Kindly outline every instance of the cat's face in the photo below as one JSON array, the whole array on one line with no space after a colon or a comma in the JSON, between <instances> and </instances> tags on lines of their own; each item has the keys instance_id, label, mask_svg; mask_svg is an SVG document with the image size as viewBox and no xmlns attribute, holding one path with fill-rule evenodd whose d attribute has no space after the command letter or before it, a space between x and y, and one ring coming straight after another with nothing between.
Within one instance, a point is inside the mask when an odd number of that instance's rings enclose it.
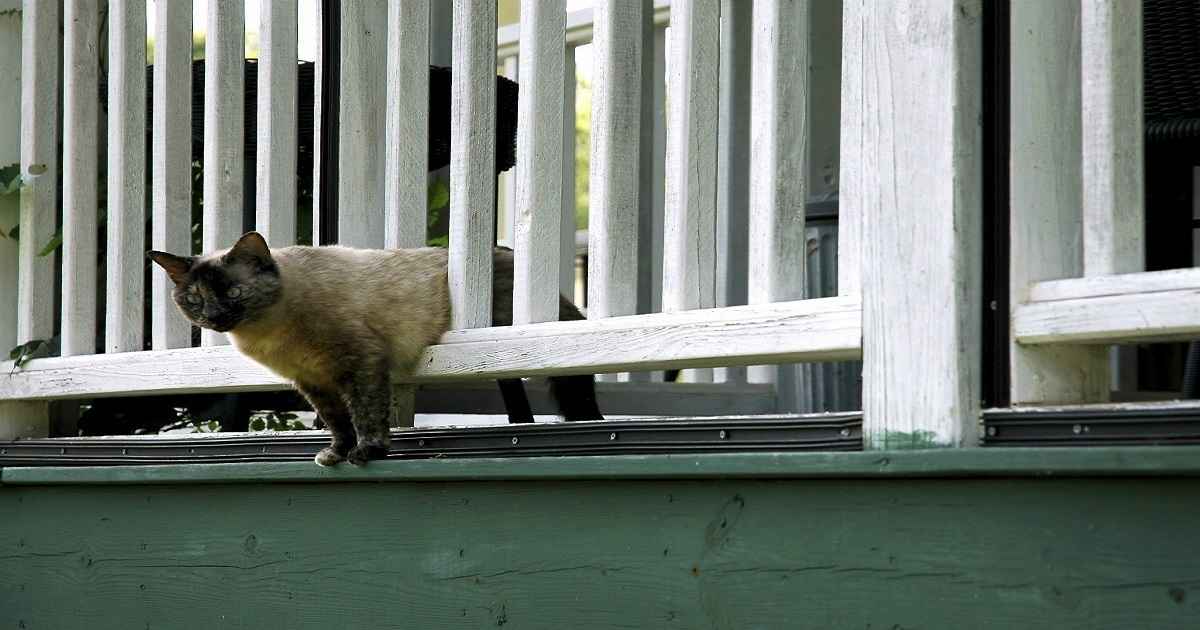
<instances>
[{"instance_id":1,"label":"cat's face","mask_svg":"<svg viewBox=\"0 0 1200 630\"><path fill-rule=\"evenodd\" d=\"M262 237L254 231L242 236L230 250L224 253L198 257L185 257L154 251L148 253L151 259L163 268L174 282L173 299L184 315L197 326L220 332L227 332L245 322L254 320L282 297L282 286L278 270Z\"/></svg>"}]
</instances>

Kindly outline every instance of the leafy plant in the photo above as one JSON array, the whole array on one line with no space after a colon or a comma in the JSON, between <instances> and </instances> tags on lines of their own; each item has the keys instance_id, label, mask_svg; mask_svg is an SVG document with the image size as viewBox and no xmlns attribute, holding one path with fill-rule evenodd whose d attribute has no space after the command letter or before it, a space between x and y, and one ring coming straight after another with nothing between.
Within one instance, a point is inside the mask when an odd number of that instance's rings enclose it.
<instances>
[{"instance_id":1,"label":"leafy plant","mask_svg":"<svg viewBox=\"0 0 1200 630\"><path fill-rule=\"evenodd\" d=\"M276 431L305 430L309 428L302 422L298 420L297 414L286 412L271 411L259 414L251 418L250 427L251 431L261 431L265 430Z\"/></svg>"},{"instance_id":2,"label":"leafy plant","mask_svg":"<svg viewBox=\"0 0 1200 630\"><path fill-rule=\"evenodd\" d=\"M59 338L56 336L50 339L35 339L19 345L10 350L8 358L14 362L13 370L22 367L30 360L58 354Z\"/></svg>"}]
</instances>

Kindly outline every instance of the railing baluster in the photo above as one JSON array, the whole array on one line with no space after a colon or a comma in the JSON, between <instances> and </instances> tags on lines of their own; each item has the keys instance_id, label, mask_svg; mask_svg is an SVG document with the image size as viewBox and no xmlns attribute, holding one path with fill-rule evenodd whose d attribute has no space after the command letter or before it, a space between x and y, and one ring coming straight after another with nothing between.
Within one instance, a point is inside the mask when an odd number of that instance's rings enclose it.
<instances>
[{"instance_id":1,"label":"railing baluster","mask_svg":"<svg viewBox=\"0 0 1200 630\"><path fill-rule=\"evenodd\" d=\"M322 160L327 159L322 152L322 106L323 100L322 83L327 57L324 47L324 22L330 18L325 13L325 2L316 2L315 7L318 29L315 45L313 100L313 136L312 140L313 154L312 174L311 243L315 246L324 244L321 240L321 187Z\"/></svg>"},{"instance_id":2,"label":"railing baluster","mask_svg":"<svg viewBox=\"0 0 1200 630\"><path fill-rule=\"evenodd\" d=\"M715 307L715 203L719 12L718 0L684 0L672 5L669 72L667 137L663 299L663 312ZM711 368L689 373L689 380L700 382L712 380Z\"/></svg>"},{"instance_id":3,"label":"railing baluster","mask_svg":"<svg viewBox=\"0 0 1200 630\"><path fill-rule=\"evenodd\" d=\"M17 312L18 321L17 342L23 343L36 339L49 339L54 333L54 255L39 257L39 251L55 234L57 173L58 87L55 80L23 80L21 100L21 175L24 183L20 193L20 209ZM57 77L59 62L59 3L39 0L24 0L22 12L22 77Z\"/></svg>"},{"instance_id":4,"label":"railing baluster","mask_svg":"<svg viewBox=\"0 0 1200 630\"><path fill-rule=\"evenodd\" d=\"M387 40L387 6L377 0L346 0L341 3L341 39L338 138L338 243L345 246L372 248L384 246L384 166L385 108L387 100L386 80Z\"/></svg>"},{"instance_id":5,"label":"railing baluster","mask_svg":"<svg viewBox=\"0 0 1200 630\"><path fill-rule=\"evenodd\" d=\"M1083 256L1085 276L1106 275L1144 271L1144 219L1142 83L1142 0L1081 0L1081 58L1088 61L1082 64L1082 143Z\"/></svg>"},{"instance_id":6,"label":"railing baluster","mask_svg":"<svg viewBox=\"0 0 1200 630\"><path fill-rule=\"evenodd\" d=\"M145 221L145 142L146 10L145 0L109 0L108 158L107 209L107 286L105 352L137 351L143 349L143 281Z\"/></svg>"},{"instance_id":7,"label":"railing baluster","mask_svg":"<svg viewBox=\"0 0 1200 630\"><path fill-rule=\"evenodd\" d=\"M736 0L722 0L720 47L716 224L716 304L720 306L747 305L748 275L748 227L749 177L751 156L750 111L752 83L752 15L758 10L753 3ZM715 380L719 382L746 382L748 370L741 366L715 369ZM767 368L773 378L774 368Z\"/></svg>"},{"instance_id":8,"label":"railing baluster","mask_svg":"<svg viewBox=\"0 0 1200 630\"><path fill-rule=\"evenodd\" d=\"M62 304L61 348L63 357L95 352L97 325L96 301L97 229L98 207L97 191L98 161L98 67L99 7L97 0L68 0L64 6L63 143Z\"/></svg>"},{"instance_id":9,"label":"railing baluster","mask_svg":"<svg viewBox=\"0 0 1200 630\"><path fill-rule=\"evenodd\" d=\"M271 0L260 5L260 55L258 65L256 187L256 228L272 247L293 245L296 237L296 196L297 126L297 0Z\"/></svg>"},{"instance_id":10,"label":"railing baluster","mask_svg":"<svg viewBox=\"0 0 1200 630\"><path fill-rule=\"evenodd\" d=\"M563 122L565 26L565 11L561 3L546 3L539 0L524 0L521 9L521 43L519 56L521 84L519 99L515 207L509 206L515 221L514 241L513 320L515 324L556 321L559 314L559 251L561 222L558 215L563 205L562 161L575 158L563 154Z\"/></svg>"},{"instance_id":11,"label":"railing baluster","mask_svg":"<svg viewBox=\"0 0 1200 630\"><path fill-rule=\"evenodd\" d=\"M230 247L240 234L243 226L244 132L244 0L209 0L205 52L205 83L203 181L203 250L207 252ZM224 334L205 329L200 337L203 346L221 345L229 343Z\"/></svg>"},{"instance_id":12,"label":"railing baluster","mask_svg":"<svg viewBox=\"0 0 1200 630\"><path fill-rule=\"evenodd\" d=\"M429 32L430 10L429 0L411 0L389 4L386 140L385 147L385 247L420 247L426 243L428 160Z\"/></svg>"},{"instance_id":13,"label":"railing baluster","mask_svg":"<svg viewBox=\"0 0 1200 630\"><path fill-rule=\"evenodd\" d=\"M588 317L592 319L635 314L637 309L638 201L639 190L643 5L642 0L606 0L597 4L594 10L592 121L589 200Z\"/></svg>"},{"instance_id":14,"label":"railing baluster","mask_svg":"<svg viewBox=\"0 0 1200 630\"><path fill-rule=\"evenodd\" d=\"M1079 47L1070 44L1080 37L1080 11L1079 2L1043 2L1039 0L1017 0L1012 3L1011 59L1010 294L1014 307L1026 301L1033 282L1082 276L1080 209L1082 204L1080 161L1081 149L1081 97L1080 93L1081 65ZM1105 401L1109 390L1107 349L1101 346L1064 346L1045 348L1018 344L1014 336L1010 346L1011 403L1056 403Z\"/></svg>"},{"instance_id":15,"label":"railing baluster","mask_svg":"<svg viewBox=\"0 0 1200 630\"><path fill-rule=\"evenodd\" d=\"M560 218L558 275L560 292L570 300L575 300L575 258L576 246L575 242L576 222L575 158L576 142L575 128L576 120L576 81L575 48L567 45L564 56L563 127L563 153L561 182L562 200ZM578 305L583 306L585 300L580 300Z\"/></svg>"},{"instance_id":16,"label":"railing baluster","mask_svg":"<svg viewBox=\"0 0 1200 630\"><path fill-rule=\"evenodd\" d=\"M190 253L192 186L191 168L192 84L192 0L156 1L155 42L153 76L152 167L152 247L157 250L179 253ZM151 298L152 348L158 350L188 347L192 341L190 323L181 315L172 298L173 284L165 273L155 270L152 274Z\"/></svg>"},{"instance_id":17,"label":"railing baluster","mask_svg":"<svg viewBox=\"0 0 1200 630\"><path fill-rule=\"evenodd\" d=\"M643 0L642 41L641 114L639 152L637 291L637 313L650 313L659 311L658 301L661 295L662 265L662 187L664 148L664 100L665 86L663 28L654 22L654 0ZM661 381L661 373L636 372L628 374L628 380L647 382L658 376Z\"/></svg>"},{"instance_id":18,"label":"railing baluster","mask_svg":"<svg viewBox=\"0 0 1200 630\"><path fill-rule=\"evenodd\" d=\"M493 228L495 179L496 3L488 0L454 0L453 62L451 119L452 125L450 193L449 278L453 328L485 327L491 325Z\"/></svg>"},{"instance_id":19,"label":"railing baluster","mask_svg":"<svg viewBox=\"0 0 1200 630\"><path fill-rule=\"evenodd\" d=\"M758 304L804 298L806 251L805 216L808 186L809 14L809 0L765 0L754 5L754 34L751 58L752 92L750 120L749 251L748 304ZM757 380L778 383L779 394L792 393L783 398L795 399L796 366L763 366L755 369ZM797 400L789 400L785 408L794 408Z\"/></svg>"}]
</instances>

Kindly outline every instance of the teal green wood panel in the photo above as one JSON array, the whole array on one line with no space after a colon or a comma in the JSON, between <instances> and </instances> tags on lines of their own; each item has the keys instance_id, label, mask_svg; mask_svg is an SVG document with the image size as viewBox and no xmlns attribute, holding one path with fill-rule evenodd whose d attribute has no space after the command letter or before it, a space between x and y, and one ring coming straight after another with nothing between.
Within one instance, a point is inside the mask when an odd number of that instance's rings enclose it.
<instances>
[{"instance_id":1,"label":"teal green wood panel","mask_svg":"<svg viewBox=\"0 0 1200 630\"><path fill-rule=\"evenodd\" d=\"M1200 628L1200 479L1186 477L933 479L882 477L868 479L495 481L424 481L138 485L0 485L0 628L241 629L292 628L873 628L1163 629Z\"/></svg>"}]
</instances>

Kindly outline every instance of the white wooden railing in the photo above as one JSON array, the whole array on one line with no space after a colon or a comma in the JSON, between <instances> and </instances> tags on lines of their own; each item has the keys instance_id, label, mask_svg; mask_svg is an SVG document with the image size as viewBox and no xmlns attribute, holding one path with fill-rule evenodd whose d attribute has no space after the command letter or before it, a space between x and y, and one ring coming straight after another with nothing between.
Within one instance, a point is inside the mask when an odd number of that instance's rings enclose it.
<instances>
[{"instance_id":1,"label":"white wooden railing","mask_svg":"<svg viewBox=\"0 0 1200 630\"><path fill-rule=\"evenodd\" d=\"M803 299L807 201L814 126L834 124L809 115L818 91L809 82L814 24L807 0L760 0L753 3L749 149L749 306L719 305L718 181L731 168L719 115L721 11L750 13L745 2L604 0L589 21L542 0L525 0L519 29L496 30L494 1L454 0L450 271L454 330L425 353L416 381L864 359L864 433L870 447L974 444L979 404L981 173L980 1L844 3L841 15L839 297ZM1088 345L1162 336L1200 336L1199 276L1190 271L1137 275L1140 251L1128 234L1141 224L1140 193L1140 124L1138 66L1116 53L1137 45L1137 1L1013 3L1012 192L1013 392L1016 402L1095 401L1107 380L1104 349ZM53 335L53 261L34 249L54 232L57 85L47 79L64 53L62 357L33 360L0 380L0 423L8 433L36 433L48 399L279 388L286 385L210 334L194 349L158 275L151 290L152 350L142 352L141 332L141 140L142 0L110 0L109 147L109 197L108 296L104 354L91 354L96 325L94 276L96 104L96 4L66 0L64 45L58 46L56 2L25 1L23 21L22 195L18 340ZM427 88L431 2L345 0L342 10L339 152L339 167L339 243L368 247L419 244L425 223ZM242 2L209 0L205 162L223 167L204 169L204 248L226 246L241 228ZM155 248L187 249L190 6L175 0L157 3L152 205ZM295 2L264 2L259 111L257 225L277 246L290 242L295 150ZM575 249L566 135L571 127L571 47L591 36L595 62L589 223L588 322L554 322L556 294L565 286L564 254ZM490 328L493 203L494 73L516 49L521 87L518 148L512 198L516 268L515 327ZM662 188L661 313L639 314L638 283L650 278L644 234L653 233L655 188ZM1082 10L1084 54L1097 61L1081 76L1078 51L1068 46ZM663 130L654 129L657 86L671 94ZM669 47L654 25L671 24ZM660 172L653 148L664 147Z\"/></svg>"}]
</instances>

